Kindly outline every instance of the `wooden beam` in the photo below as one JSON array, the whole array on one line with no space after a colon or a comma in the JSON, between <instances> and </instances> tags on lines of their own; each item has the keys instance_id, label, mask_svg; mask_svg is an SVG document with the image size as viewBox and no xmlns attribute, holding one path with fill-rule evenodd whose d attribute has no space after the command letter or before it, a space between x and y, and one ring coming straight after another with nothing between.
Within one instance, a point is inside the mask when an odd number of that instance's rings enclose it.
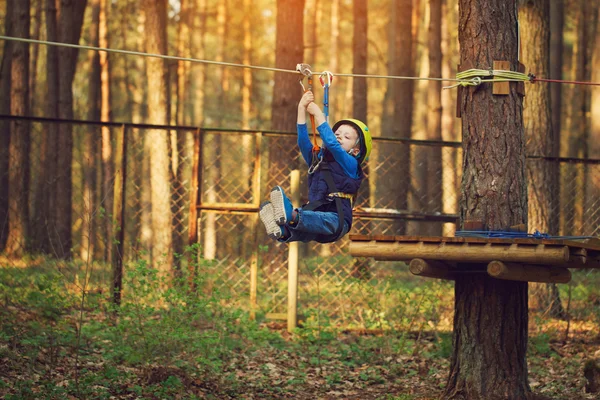
<instances>
[{"instance_id":1,"label":"wooden beam","mask_svg":"<svg viewBox=\"0 0 600 400\"><path fill-rule=\"evenodd\" d=\"M451 271L449 271L449 265L445 263L439 261L431 260L425 260L420 258L416 258L411 260L409 265L409 269L411 273L418 276L442 279L447 280L454 280L456 275Z\"/></svg>"},{"instance_id":2,"label":"wooden beam","mask_svg":"<svg viewBox=\"0 0 600 400\"><path fill-rule=\"evenodd\" d=\"M351 242L349 246L351 255L355 257L373 257L379 260L407 261L416 258L445 261L469 263L488 263L494 260L506 262L515 262L531 264L556 265L561 265L569 262L569 246L560 246L501 244L474 244L432 243L419 242L413 243L391 242L372 242Z\"/></svg>"},{"instance_id":3,"label":"wooden beam","mask_svg":"<svg viewBox=\"0 0 600 400\"><path fill-rule=\"evenodd\" d=\"M487 270L489 275L495 278L506 280L531 282L552 283L568 283L571 279L571 274L569 270L565 268L536 265L528 265L513 263L506 263L499 261L493 261L488 264Z\"/></svg>"}]
</instances>

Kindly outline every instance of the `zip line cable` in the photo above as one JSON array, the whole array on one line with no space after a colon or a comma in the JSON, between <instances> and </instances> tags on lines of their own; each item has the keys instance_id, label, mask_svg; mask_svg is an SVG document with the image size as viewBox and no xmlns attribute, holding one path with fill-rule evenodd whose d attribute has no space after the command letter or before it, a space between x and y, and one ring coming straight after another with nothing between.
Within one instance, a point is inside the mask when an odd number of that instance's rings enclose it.
<instances>
[{"instance_id":1,"label":"zip line cable","mask_svg":"<svg viewBox=\"0 0 600 400\"><path fill-rule=\"evenodd\" d=\"M471 69L469 70L457 73L456 78L441 78L362 74L350 74L346 73L334 74L338 77L349 77L383 79L423 80L436 81L457 82L457 84L444 87L444 89L450 89L459 86L476 86L482 83L488 82L492 83L497 82L526 82L535 83L536 81L554 83L564 83L586 85L600 86L600 83L592 82L571 81L547 79L538 78L533 75L527 75L522 73L511 71L495 70ZM150 53L143 52L91 46L67 43L23 38L0 35L0 40L12 41L62 47L129 55L178 61L182 61L251 69L288 73L297 75L299 71L295 70L278 68L209 60ZM324 72L311 72L315 75L320 75L328 73L328 70ZM481 76L486 77L491 77L494 79L482 79Z\"/></svg>"},{"instance_id":2,"label":"zip line cable","mask_svg":"<svg viewBox=\"0 0 600 400\"><path fill-rule=\"evenodd\" d=\"M227 66L260 70L289 73L297 75L298 71L294 70L235 63L208 60L185 57L148 53L143 52L99 47L75 44L15 37L0 35L0 40L3 40L45 45L96 51L145 57L188 62ZM356 77L369 78L392 79L423 80L462 82L462 79L454 78L438 78L416 77L360 74L341 74L334 74L338 77ZM312 72L313 75L321 75L327 73L327 72Z\"/></svg>"}]
</instances>

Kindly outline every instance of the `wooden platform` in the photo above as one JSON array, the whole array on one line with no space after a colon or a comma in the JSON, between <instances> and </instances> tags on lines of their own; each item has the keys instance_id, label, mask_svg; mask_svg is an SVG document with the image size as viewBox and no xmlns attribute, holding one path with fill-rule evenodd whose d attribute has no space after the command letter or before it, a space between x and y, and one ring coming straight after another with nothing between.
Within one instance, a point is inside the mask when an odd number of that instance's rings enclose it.
<instances>
[{"instance_id":1,"label":"wooden platform","mask_svg":"<svg viewBox=\"0 0 600 400\"><path fill-rule=\"evenodd\" d=\"M587 239L582 241L526 238L519 239L468 237L433 237L411 236L350 235L350 254L355 257L373 257L378 260L399 261L409 261L411 273L422 276L445 279L455 279L457 275L467 273L486 273L497 278L523 281L567 283L570 279L569 268L600 268L600 239Z\"/></svg>"}]
</instances>

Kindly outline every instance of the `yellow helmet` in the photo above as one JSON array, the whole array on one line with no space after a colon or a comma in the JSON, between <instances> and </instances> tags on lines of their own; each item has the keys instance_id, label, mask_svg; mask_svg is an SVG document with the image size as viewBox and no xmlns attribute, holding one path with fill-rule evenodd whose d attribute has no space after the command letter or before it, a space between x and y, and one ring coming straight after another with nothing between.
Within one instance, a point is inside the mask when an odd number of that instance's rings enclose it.
<instances>
[{"instance_id":1,"label":"yellow helmet","mask_svg":"<svg viewBox=\"0 0 600 400\"><path fill-rule=\"evenodd\" d=\"M359 163L361 164L368 160L372 149L372 138L369 129L366 124L359 120L355 119L342 119L334 124L332 128L334 132L342 125L347 124L352 126L359 132L360 140L360 148Z\"/></svg>"}]
</instances>

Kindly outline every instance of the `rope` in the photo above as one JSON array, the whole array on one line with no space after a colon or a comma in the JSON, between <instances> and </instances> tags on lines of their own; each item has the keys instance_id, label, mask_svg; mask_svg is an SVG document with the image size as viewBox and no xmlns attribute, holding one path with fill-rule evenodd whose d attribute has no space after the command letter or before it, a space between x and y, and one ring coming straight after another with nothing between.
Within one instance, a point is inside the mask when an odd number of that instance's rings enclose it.
<instances>
[{"instance_id":1,"label":"rope","mask_svg":"<svg viewBox=\"0 0 600 400\"><path fill-rule=\"evenodd\" d=\"M572 240L594 239L596 236L553 236L546 233L542 233L536 230L533 234L524 232L506 231L455 231L455 237L471 237L494 238L502 238L519 239L523 238L540 239Z\"/></svg>"},{"instance_id":2,"label":"rope","mask_svg":"<svg viewBox=\"0 0 600 400\"><path fill-rule=\"evenodd\" d=\"M532 76L522 73L513 71L501 70L495 70L491 69L487 70L479 69L469 69L469 70L458 72L456 76L458 83L454 85L445 87L442 89L450 89L459 86L476 86L485 82L532 82ZM492 79L482 79L482 77L492 77Z\"/></svg>"},{"instance_id":3,"label":"rope","mask_svg":"<svg viewBox=\"0 0 600 400\"><path fill-rule=\"evenodd\" d=\"M476 86L485 82L527 81L532 83L537 81L542 82L564 83L571 84L600 86L600 83L594 82L587 82L545 79L512 71L472 69L457 73L456 78L446 78L424 77L360 74L336 73L335 75L339 77L349 77L381 79L417 80L451 82L457 82L457 84L445 87L442 89L450 89L459 86ZM62 47L111 53L189 62L269 71L298 74L296 70L259 66L246 64L226 62L192 58L117 49L41 40L31 39L0 35L0 40L3 40ZM314 75L328 74L328 70L323 72L313 72ZM481 76L487 76L496 77L493 79L482 79Z\"/></svg>"},{"instance_id":4,"label":"rope","mask_svg":"<svg viewBox=\"0 0 600 400\"><path fill-rule=\"evenodd\" d=\"M298 70L285 69L244 64L217 61L184 57L142 52L99 47L75 44L22 38L0 35L0 40L4 40L28 43L71 48L120 54L162 59L178 61L235 67L252 69L297 74ZM437 78L415 77L380 75L358 74L347 74L337 73L336 76L347 77L356 77L380 79L394 79L417 80L450 81L458 81L457 79L449 78ZM328 70L323 72L312 72L313 75L318 75L327 74Z\"/></svg>"}]
</instances>

